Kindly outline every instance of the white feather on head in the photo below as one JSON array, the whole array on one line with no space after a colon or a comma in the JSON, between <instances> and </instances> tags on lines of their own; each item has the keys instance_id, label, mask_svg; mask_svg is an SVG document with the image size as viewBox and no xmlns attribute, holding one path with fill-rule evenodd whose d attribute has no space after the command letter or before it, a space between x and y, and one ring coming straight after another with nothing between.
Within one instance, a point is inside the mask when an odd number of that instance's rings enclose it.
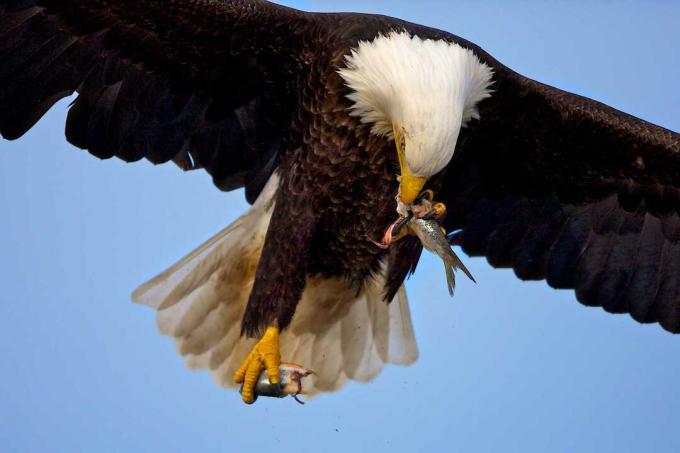
<instances>
[{"instance_id":1,"label":"white feather on head","mask_svg":"<svg viewBox=\"0 0 680 453\"><path fill-rule=\"evenodd\" d=\"M361 122L373 124L372 133L393 138L394 128L400 128L404 135L406 161L412 173L417 176L430 177L442 170L451 161L460 129L472 118L478 118L477 103L491 95L490 87L492 72L491 68L479 60L472 51L454 43L441 40L425 40L404 32L395 32L388 35L381 35L372 41L362 41L346 58L346 67L338 71L352 91L347 97L353 102L350 114L361 118Z\"/></svg>"}]
</instances>

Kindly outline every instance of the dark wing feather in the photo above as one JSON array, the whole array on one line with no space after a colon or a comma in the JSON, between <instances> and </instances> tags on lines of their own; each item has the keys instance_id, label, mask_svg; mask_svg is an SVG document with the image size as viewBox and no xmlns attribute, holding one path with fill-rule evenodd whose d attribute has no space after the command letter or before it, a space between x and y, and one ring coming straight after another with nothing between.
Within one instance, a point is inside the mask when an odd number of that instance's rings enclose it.
<instances>
[{"instance_id":1,"label":"dark wing feather","mask_svg":"<svg viewBox=\"0 0 680 453\"><path fill-rule=\"evenodd\" d=\"M472 122L461 134L456 154L445 175L441 197L449 207L446 229L464 229L459 241L464 251L475 256L486 256L492 266L513 268L518 277L531 280L544 279L553 287L575 289L578 300L587 306L600 306L612 313L629 313L640 322L658 322L668 331L680 333L680 135L616 110L598 102L532 81L506 68L476 46L459 41L474 50L481 59L494 68L494 94L480 105L481 120Z\"/></svg>"},{"instance_id":2,"label":"dark wing feather","mask_svg":"<svg viewBox=\"0 0 680 453\"><path fill-rule=\"evenodd\" d=\"M406 278L411 276L415 272L417 264L422 253L423 248L420 242L416 237L411 236L407 236L402 239L390 247L387 259L387 280L385 284L385 301L390 302L393 300Z\"/></svg>"},{"instance_id":3,"label":"dark wing feather","mask_svg":"<svg viewBox=\"0 0 680 453\"><path fill-rule=\"evenodd\" d=\"M101 158L118 157L128 162L145 158L157 164L173 160L183 169L206 168L219 188L228 190L247 185L247 196L252 201L273 169L295 101L289 86L293 81L301 39L294 24L306 18L302 13L263 1L190 1L176 2L141 0L94 1L90 0L3 0L0 5L0 132L5 138L16 139L28 131L54 103L77 90L78 96L69 112L66 129L67 140Z\"/></svg>"}]
</instances>

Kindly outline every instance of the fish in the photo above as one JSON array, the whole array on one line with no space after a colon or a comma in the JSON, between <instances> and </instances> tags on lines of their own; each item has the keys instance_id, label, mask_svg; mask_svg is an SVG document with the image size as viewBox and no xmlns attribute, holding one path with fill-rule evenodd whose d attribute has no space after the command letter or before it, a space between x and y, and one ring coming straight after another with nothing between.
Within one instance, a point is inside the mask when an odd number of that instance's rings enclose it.
<instances>
[{"instance_id":1,"label":"fish","mask_svg":"<svg viewBox=\"0 0 680 453\"><path fill-rule=\"evenodd\" d=\"M460 269L472 281L476 283L476 281L470 272L454 252L450 245L445 232L439 224L434 218L423 218L411 217L407 222L402 225L397 226L401 228L406 227L413 234L419 238L424 248L440 257L444 264L446 275L449 294L453 296L455 285L455 275L454 271ZM394 235L395 231L390 233Z\"/></svg>"},{"instance_id":2,"label":"fish","mask_svg":"<svg viewBox=\"0 0 680 453\"><path fill-rule=\"evenodd\" d=\"M279 367L280 375L280 379L279 384L271 384L264 370L260 374L256 382L254 389L255 400L260 396L280 398L291 396L301 405L305 402L299 399L299 395L303 393L302 381L306 377L315 374L310 370L296 364L282 362ZM242 392L243 386L241 386L238 393Z\"/></svg>"},{"instance_id":3,"label":"fish","mask_svg":"<svg viewBox=\"0 0 680 453\"><path fill-rule=\"evenodd\" d=\"M471 280L476 283L477 282L468 269L453 251L449 242L449 238L434 216L418 217L412 214L406 217L401 218L389 226L381 242L371 241L377 246L384 249L388 248L392 242L403 236L404 228L409 233L417 237L425 249L440 257L444 263L444 269L446 273L446 283L450 295L453 296L453 291L456 286L456 275L454 271L460 269ZM456 236L460 233L454 230L452 238Z\"/></svg>"},{"instance_id":4,"label":"fish","mask_svg":"<svg viewBox=\"0 0 680 453\"><path fill-rule=\"evenodd\" d=\"M392 243L401 239L405 234L417 236L424 248L440 257L444 264L449 294L453 296L455 285L455 271L459 269L472 281L477 282L463 263L453 251L450 244L458 238L463 230L455 230L447 235L445 230L439 225L439 220L443 219L446 213L446 206L442 203L433 203L433 191L425 191L417 201L409 206L399 204L397 211L400 217L387 228L380 242L375 241L369 237L368 238L374 245L384 250L389 248Z\"/></svg>"}]
</instances>

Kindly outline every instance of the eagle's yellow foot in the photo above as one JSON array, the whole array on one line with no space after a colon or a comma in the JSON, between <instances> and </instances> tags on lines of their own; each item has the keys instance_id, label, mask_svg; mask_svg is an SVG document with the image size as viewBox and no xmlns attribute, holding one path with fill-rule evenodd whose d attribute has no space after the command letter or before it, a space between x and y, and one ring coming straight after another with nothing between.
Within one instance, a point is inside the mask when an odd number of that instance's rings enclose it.
<instances>
[{"instance_id":1,"label":"eagle's yellow foot","mask_svg":"<svg viewBox=\"0 0 680 453\"><path fill-rule=\"evenodd\" d=\"M441 222L444 218L446 214L446 206L442 203L439 202L434 204L432 208L433 210L433 217L439 222Z\"/></svg>"},{"instance_id":2,"label":"eagle's yellow foot","mask_svg":"<svg viewBox=\"0 0 680 453\"><path fill-rule=\"evenodd\" d=\"M255 345L250 353L239 369L235 372L234 379L235 383L243 383L241 395L244 402L251 405L255 399L254 388L262 369L265 369L268 379L271 384L278 384L280 379L279 372L280 362L279 331L278 327L270 326L266 330L259 342Z\"/></svg>"}]
</instances>

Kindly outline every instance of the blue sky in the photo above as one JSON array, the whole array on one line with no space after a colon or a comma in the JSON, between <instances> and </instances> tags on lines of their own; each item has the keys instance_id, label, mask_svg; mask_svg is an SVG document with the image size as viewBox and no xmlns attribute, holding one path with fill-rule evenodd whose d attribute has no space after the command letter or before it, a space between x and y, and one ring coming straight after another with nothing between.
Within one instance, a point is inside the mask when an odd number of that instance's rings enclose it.
<instances>
[{"instance_id":1,"label":"blue sky","mask_svg":"<svg viewBox=\"0 0 680 453\"><path fill-rule=\"evenodd\" d=\"M208 374L186 371L170 340L157 334L152 310L130 303L130 292L227 224L247 207L240 192L220 194L202 172L183 174L172 165L156 167L144 162L130 166L114 160L102 162L66 144L62 134L67 102L61 102L20 142L0 142L0 284L0 443L5 451L264 451L268 449L304 451L413 451L439 447L463 451L678 451L680 340L655 326L641 326L626 316L614 316L578 304L571 292L550 290L544 283L522 283L508 270L492 270L483 259L465 259L479 283L475 286L462 279L453 301L448 297L440 264L429 255L408 284L413 319L420 350L420 361L408 368L390 367L370 385L354 384L300 407L291 400L260 399L254 406L242 406L237 394L214 387ZM503 2L311 1L293 4L307 9L379 12L446 29L478 43L510 67L536 79L592 97L676 131L680 129L680 66L678 57L680 2Z\"/></svg>"}]
</instances>

